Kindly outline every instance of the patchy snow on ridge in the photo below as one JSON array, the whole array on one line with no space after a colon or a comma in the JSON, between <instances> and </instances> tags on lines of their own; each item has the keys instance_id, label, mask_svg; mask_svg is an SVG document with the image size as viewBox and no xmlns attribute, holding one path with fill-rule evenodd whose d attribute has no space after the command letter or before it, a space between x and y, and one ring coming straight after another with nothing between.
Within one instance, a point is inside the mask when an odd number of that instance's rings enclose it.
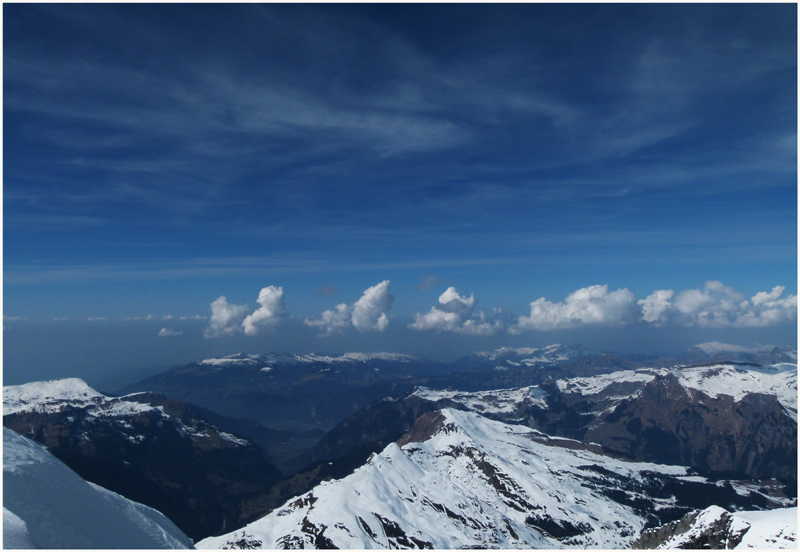
<instances>
[{"instance_id":1,"label":"patchy snow on ridge","mask_svg":"<svg viewBox=\"0 0 800 552\"><path fill-rule=\"evenodd\" d=\"M238 354L230 355L219 358L206 359L199 362L201 365L224 366L253 366L262 364L260 355L250 355L243 353Z\"/></svg>"},{"instance_id":2,"label":"patchy snow on ridge","mask_svg":"<svg viewBox=\"0 0 800 552\"><path fill-rule=\"evenodd\" d=\"M379 360L395 362L417 362L421 360L419 357L396 353L379 352L377 353L345 353L341 355L334 356L320 355L314 353L306 355L293 355L297 362L308 363L320 362L331 363L344 363L367 362L373 360Z\"/></svg>"},{"instance_id":3,"label":"patchy snow on ridge","mask_svg":"<svg viewBox=\"0 0 800 552\"><path fill-rule=\"evenodd\" d=\"M481 351L473 353L471 357L479 359L483 361L497 361L505 358L505 362L511 366L515 366L524 365L529 367L533 367L544 364L554 364L568 361L580 356L578 352L575 348L566 347L561 344L553 344L548 346L540 348L520 347L521 348L504 347L491 351Z\"/></svg>"},{"instance_id":4,"label":"patchy snow on ridge","mask_svg":"<svg viewBox=\"0 0 800 552\"><path fill-rule=\"evenodd\" d=\"M584 395L594 395L602 392L608 387L613 384L620 383L639 383L643 385L655 379L655 374L649 370L625 370L602 375L587 377L577 377L565 379L561 379L556 382L558 389L564 393L578 393Z\"/></svg>"},{"instance_id":5,"label":"patchy snow on ridge","mask_svg":"<svg viewBox=\"0 0 800 552\"><path fill-rule=\"evenodd\" d=\"M525 401L540 408L547 408L546 393L538 387L530 386L529 387L473 392L465 392L454 390L435 390L424 387L417 387L412 395L433 402L440 400L450 400L462 405L470 411L482 413L512 413Z\"/></svg>"},{"instance_id":6,"label":"patchy snow on ridge","mask_svg":"<svg viewBox=\"0 0 800 552\"><path fill-rule=\"evenodd\" d=\"M713 398L719 395L730 395L738 402L748 393L760 393L774 395L792 418L797 421L797 365L785 363L768 366L748 366L724 364L709 366L677 367L670 369L684 387L700 391Z\"/></svg>"},{"instance_id":7,"label":"patchy snow on ridge","mask_svg":"<svg viewBox=\"0 0 800 552\"><path fill-rule=\"evenodd\" d=\"M40 445L4 427L3 434L3 548L83 549L88 548L108 549L113 548L139 549L168 548L192 548L191 540L167 518L155 510L85 481Z\"/></svg>"},{"instance_id":8,"label":"patchy snow on ridge","mask_svg":"<svg viewBox=\"0 0 800 552\"><path fill-rule=\"evenodd\" d=\"M561 379L556 382L559 390L565 393L578 393L584 395L594 395L603 392L612 384L636 384L639 389L659 376L673 374L684 388L699 391L713 398L723 395L732 396L737 403L746 395L752 393L761 393L775 396L784 408L788 415L797 421L797 365L786 363L764 366L737 365L722 363L709 366L678 366L658 369L648 368L620 371L595 376ZM634 396L639 392L635 389L618 397Z\"/></svg>"},{"instance_id":9,"label":"patchy snow on ridge","mask_svg":"<svg viewBox=\"0 0 800 552\"><path fill-rule=\"evenodd\" d=\"M46 408L62 401L68 401L85 404L94 403L106 399L106 397L88 386L83 380L76 378L63 379L29 383L21 385L3 387L3 414L7 415L32 409L38 407Z\"/></svg>"},{"instance_id":10,"label":"patchy snow on ridge","mask_svg":"<svg viewBox=\"0 0 800 552\"><path fill-rule=\"evenodd\" d=\"M646 480L652 473L687 476L687 468L617 460L581 449L577 441L573 447L542 444L543 434L528 428L495 422L474 413L445 409L432 414L439 427L428 440L403 445L391 444L345 479L325 482L242 529L198 542L198 548L215 549L234 546L275 549L284 547L395 548L561 548L565 547L618 549L627 547L645 526L645 520L634 509L606 497L600 489L622 491L627 500L652 499L643 494Z\"/></svg>"},{"instance_id":11,"label":"patchy snow on ridge","mask_svg":"<svg viewBox=\"0 0 800 552\"><path fill-rule=\"evenodd\" d=\"M3 388L3 416L28 412L57 412L62 410L68 405L80 407L90 406L96 412L106 416L124 416L154 410L160 410L163 415L163 407L156 407L126 399L140 393L118 398L105 396L88 386L83 380L76 378L35 382L15 386L7 386Z\"/></svg>"}]
</instances>

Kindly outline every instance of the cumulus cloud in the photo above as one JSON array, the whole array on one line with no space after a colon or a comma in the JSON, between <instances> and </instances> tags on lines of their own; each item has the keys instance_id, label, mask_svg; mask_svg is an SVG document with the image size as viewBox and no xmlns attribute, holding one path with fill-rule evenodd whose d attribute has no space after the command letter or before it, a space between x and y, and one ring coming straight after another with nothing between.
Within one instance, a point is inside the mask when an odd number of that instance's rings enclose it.
<instances>
[{"instance_id":1,"label":"cumulus cloud","mask_svg":"<svg viewBox=\"0 0 800 552\"><path fill-rule=\"evenodd\" d=\"M621 289L609 293L607 285L596 285L577 290L569 295L563 303L555 303L548 301L543 297L531 303L531 316L519 316L517 324L509 328L509 333L518 334L526 330L551 330L574 327L581 324L620 325L635 319L637 311L633 294L627 289Z\"/></svg>"},{"instance_id":2,"label":"cumulus cloud","mask_svg":"<svg viewBox=\"0 0 800 552\"><path fill-rule=\"evenodd\" d=\"M242 331L242 324L249 311L248 305L239 305L229 304L225 296L221 296L210 304L211 316L209 320L209 324L204 331L204 337L209 338L214 338L224 336L230 336Z\"/></svg>"},{"instance_id":3,"label":"cumulus cloud","mask_svg":"<svg viewBox=\"0 0 800 552\"><path fill-rule=\"evenodd\" d=\"M343 303L336 306L334 310L327 310L323 312L320 319L305 319L305 324L312 327L319 327L324 335L331 335L342 332L351 326L351 320L352 314L351 309L347 304Z\"/></svg>"},{"instance_id":4,"label":"cumulus cloud","mask_svg":"<svg viewBox=\"0 0 800 552\"><path fill-rule=\"evenodd\" d=\"M276 326L288 315L284 305L284 292L283 287L269 286L262 289L257 300L261 307L251 314L246 317L242 323L243 330L246 335L250 336L258 334L260 328L270 328Z\"/></svg>"},{"instance_id":5,"label":"cumulus cloud","mask_svg":"<svg viewBox=\"0 0 800 552\"><path fill-rule=\"evenodd\" d=\"M158 336L161 337L176 336L181 335L185 332L181 331L177 331L167 328L163 328L158 332Z\"/></svg>"},{"instance_id":6,"label":"cumulus cloud","mask_svg":"<svg viewBox=\"0 0 800 552\"><path fill-rule=\"evenodd\" d=\"M643 320L650 323L660 324L666 322L666 314L670 306L670 300L674 294L674 290L659 290L654 292L645 299L637 302L641 305L643 314Z\"/></svg>"},{"instance_id":7,"label":"cumulus cloud","mask_svg":"<svg viewBox=\"0 0 800 552\"><path fill-rule=\"evenodd\" d=\"M696 289L680 291L671 302L672 290L664 290L656 292L644 301L649 301L655 294L661 294L664 299L659 305L658 317L648 316L648 308L644 309L644 321L661 325L669 322L677 325L706 327L763 327L795 320L797 315L797 298L794 294L781 299L785 290L784 286L776 286L769 292L758 292L748 302L742 294L718 281L708 281L702 290Z\"/></svg>"},{"instance_id":8,"label":"cumulus cloud","mask_svg":"<svg viewBox=\"0 0 800 552\"><path fill-rule=\"evenodd\" d=\"M388 288L390 281L387 280L367 289L359 300L353 306L352 324L358 331L384 331L388 327L389 321L386 313L390 308L395 299L393 295L389 293Z\"/></svg>"},{"instance_id":9,"label":"cumulus cloud","mask_svg":"<svg viewBox=\"0 0 800 552\"><path fill-rule=\"evenodd\" d=\"M337 305L334 310L325 310L319 319L305 319L305 324L312 327L319 327L324 335L330 335L343 332L351 326L361 332L372 331L385 331L389 324L389 320L386 314L394 301L394 296L389 291L390 280L386 280L365 290L361 298L352 305L348 305L344 303Z\"/></svg>"},{"instance_id":10,"label":"cumulus cloud","mask_svg":"<svg viewBox=\"0 0 800 552\"><path fill-rule=\"evenodd\" d=\"M473 335L493 335L503 327L499 321L490 322L483 312L473 313L477 301L472 293L469 298L460 295L456 288L451 286L439 298L439 304L434 306L428 314L415 313L415 323L409 324L409 328L420 331L452 332Z\"/></svg>"}]
</instances>

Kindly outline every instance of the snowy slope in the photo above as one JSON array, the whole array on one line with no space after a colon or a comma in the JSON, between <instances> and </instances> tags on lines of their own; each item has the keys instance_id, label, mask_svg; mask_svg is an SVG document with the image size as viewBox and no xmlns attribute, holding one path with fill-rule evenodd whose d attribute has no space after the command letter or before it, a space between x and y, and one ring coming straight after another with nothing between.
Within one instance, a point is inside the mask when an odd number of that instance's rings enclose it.
<instances>
[{"instance_id":1,"label":"snowy slope","mask_svg":"<svg viewBox=\"0 0 800 552\"><path fill-rule=\"evenodd\" d=\"M267 548L332 546L363 549L394 547L448 549L466 547L517 548L558 548L565 547L626 548L639 534L647 521L627 503L653 511L675 506L675 497L654 498L654 479L663 478L705 484L705 480L682 467L627 462L592 453L577 441L550 438L535 430L492 421L474 413L445 409L429 414L422 425L428 427L428 435L400 446L393 442L347 478L324 483L241 530L200 541L198 548L244 547L251 546Z\"/></svg>"},{"instance_id":2,"label":"snowy slope","mask_svg":"<svg viewBox=\"0 0 800 552\"><path fill-rule=\"evenodd\" d=\"M732 513L718 506L713 506L704 510L687 515L682 522L674 523L656 549L698 548L753 549L797 549L797 507L763 511L741 511ZM647 532L653 534L664 529L654 529Z\"/></svg>"},{"instance_id":3,"label":"snowy slope","mask_svg":"<svg viewBox=\"0 0 800 552\"><path fill-rule=\"evenodd\" d=\"M192 548L192 543L173 523L157 511L87 482L68 468L40 445L4 428L3 464L4 548Z\"/></svg>"},{"instance_id":4,"label":"snowy slope","mask_svg":"<svg viewBox=\"0 0 800 552\"><path fill-rule=\"evenodd\" d=\"M749 528L736 548L765 549L790 548L797 549L797 518L798 512L796 507L783 509L767 511L758 511L736 512L732 514L733 521L731 529L735 531L741 531L745 526Z\"/></svg>"},{"instance_id":5,"label":"snowy slope","mask_svg":"<svg viewBox=\"0 0 800 552\"><path fill-rule=\"evenodd\" d=\"M216 429L207 424L192 425L183 423L181 419L169 416L163 406L153 406L144 402L137 402L137 395L145 396L141 393L135 393L119 397L108 397L89 387L83 380L76 378L36 382L15 386L4 386L3 391L3 416L30 413L51 413L62 412L69 408L85 408L92 418L101 419L122 418L144 413L166 420L170 420L176 424L179 431L186 435L208 439L219 438L235 446L248 446L248 442L233 435ZM128 431L124 431L132 442L138 442L144 437ZM130 424L121 420L120 423L123 430L131 430Z\"/></svg>"},{"instance_id":6,"label":"snowy slope","mask_svg":"<svg viewBox=\"0 0 800 552\"><path fill-rule=\"evenodd\" d=\"M565 393L578 393L582 395L595 395L603 392L613 384L638 383L642 386L659 376L674 375L685 389L700 391L713 398L722 395L732 396L738 403L747 393L761 393L775 396L784 408L788 415L797 421L797 365L784 363L768 366L753 366L725 363L699 366L677 366L666 369L647 369L629 370L589 377L580 377L558 380L558 389ZM635 396L639 389L630 391L629 396Z\"/></svg>"},{"instance_id":7,"label":"snowy slope","mask_svg":"<svg viewBox=\"0 0 800 552\"><path fill-rule=\"evenodd\" d=\"M434 390L423 387L417 387L411 395L426 400L434 402L441 400L448 400L459 404L468 410L481 413L513 413L524 403L542 408L547 408L546 393L538 387L529 386L529 387L495 390L480 392L465 392L454 390Z\"/></svg>"},{"instance_id":8,"label":"snowy slope","mask_svg":"<svg viewBox=\"0 0 800 552\"><path fill-rule=\"evenodd\" d=\"M539 368L558 365L579 358L583 355L583 349L580 345L566 346L559 344L554 344L541 348L519 347L521 348L504 347L491 351L478 351L460 360L456 363L474 367L493 365L493 370L503 370L520 367Z\"/></svg>"},{"instance_id":9,"label":"snowy slope","mask_svg":"<svg viewBox=\"0 0 800 552\"><path fill-rule=\"evenodd\" d=\"M57 405L64 401L83 405L94 404L107 398L88 386L83 380L76 378L68 378L66 379L37 382L14 386L4 386L3 391L3 415L7 415L27 411L37 411L46 412L58 407Z\"/></svg>"},{"instance_id":10,"label":"snowy slope","mask_svg":"<svg viewBox=\"0 0 800 552\"><path fill-rule=\"evenodd\" d=\"M701 391L709 396L730 395L738 402L748 393L761 393L775 396L790 416L797 421L797 365L783 363L770 366L746 366L722 364L722 365L690 367L678 367L671 369L685 388Z\"/></svg>"}]
</instances>

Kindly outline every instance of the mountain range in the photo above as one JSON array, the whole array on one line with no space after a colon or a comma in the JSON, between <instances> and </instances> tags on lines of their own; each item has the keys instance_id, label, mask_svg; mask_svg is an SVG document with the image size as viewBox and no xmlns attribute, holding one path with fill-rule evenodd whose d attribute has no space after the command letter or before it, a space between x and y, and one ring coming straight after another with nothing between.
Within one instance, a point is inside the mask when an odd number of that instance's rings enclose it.
<instances>
[{"instance_id":1,"label":"mountain range","mask_svg":"<svg viewBox=\"0 0 800 552\"><path fill-rule=\"evenodd\" d=\"M4 425L39 442L87 480L163 512L202 547L510 547L659 547L697 520L691 515L717 505L732 514L797 506L797 353L774 346L749 348L713 343L698 346L676 360L586 351L582 346L504 349L474 353L450 365L392 353L325 355L233 355L185 364L114 393L99 393L76 378L4 387ZM731 518L719 515L714 530L718 536Z\"/></svg>"}]
</instances>

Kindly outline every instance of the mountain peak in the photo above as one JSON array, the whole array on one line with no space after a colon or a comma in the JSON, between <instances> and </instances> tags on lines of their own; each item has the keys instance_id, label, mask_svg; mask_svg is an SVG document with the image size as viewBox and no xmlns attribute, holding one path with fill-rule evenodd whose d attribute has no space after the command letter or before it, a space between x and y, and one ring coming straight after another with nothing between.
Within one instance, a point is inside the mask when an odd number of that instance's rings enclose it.
<instances>
[{"instance_id":1,"label":"mountain peak","mask_svg":"<svg viewBox=\"0 0 800 552\"><path fill-rule=\"evenodd\" d=\"M35 382L14 386L4 386L3 391L3 411L4 415L15 413L30 408L32 404L43 405L59 401L84 402L94 402L95 400L108 398L106 396L96 391L79 378L67 378L63 379Z\"/></svg>"}]
</instances>

